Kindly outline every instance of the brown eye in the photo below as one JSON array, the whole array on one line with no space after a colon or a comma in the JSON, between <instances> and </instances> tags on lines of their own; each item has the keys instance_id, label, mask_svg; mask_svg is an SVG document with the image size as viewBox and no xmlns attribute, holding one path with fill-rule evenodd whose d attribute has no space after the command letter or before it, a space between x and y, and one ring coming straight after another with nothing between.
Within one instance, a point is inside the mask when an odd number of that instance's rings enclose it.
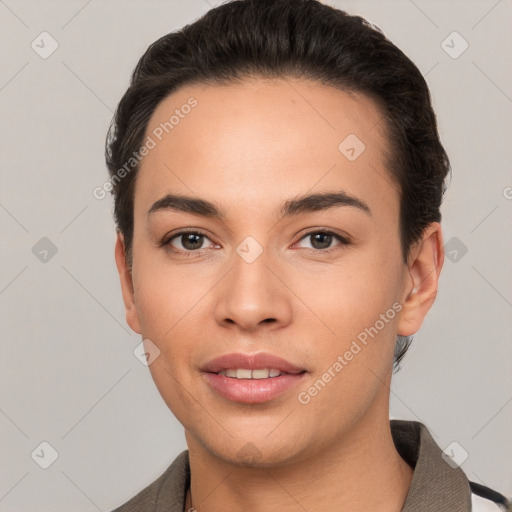
<instances>
[{"instance_id":1,"label":"brown eye","mask_svg":"<svg viewBox=\"0 0 512 512\"><path fill-rule=\"evenodd\" d=\"M174 249L187 252L188 251L193 251L204 248L205 240L209 240L206 236L200 233L194 232L183 232L185 233L180 233L172 237L166 244L170 246Z\"/></svg>"},{"instance_id":2,"label":"brown eye","mask_svg":"<svg viewBox=\"0 0 512 512\"><path fill-rule=\"evenodd\" d=\"M311 232L302 237L299 243L299 247L311 249L325 252L329 249L339 246L349 245L350 241L346 238L333 232L324 230Z\"/></svg>"},{"instance_id":3,"label":"brown eye","mask_svg":"<svg viewBox=\"0 0 512 512\"><path fill-rule=\"evenodd\" d=\"M321 232L310 235L311 244L314 249L325 249L330 247L334 237L330 234Z\"/></svg>"},{"instance_id":4,"label":"brown eye","mask_svg":"<svg viewBox=\"0 0 512 512\"><path fill-rule=\"evenodd\" d=\"M182 235L181 240L183 247L189 250L193 250L201 248L203 244L204 239L203 235L191 233L190 234Z\"/></svg>"}]
</instances>

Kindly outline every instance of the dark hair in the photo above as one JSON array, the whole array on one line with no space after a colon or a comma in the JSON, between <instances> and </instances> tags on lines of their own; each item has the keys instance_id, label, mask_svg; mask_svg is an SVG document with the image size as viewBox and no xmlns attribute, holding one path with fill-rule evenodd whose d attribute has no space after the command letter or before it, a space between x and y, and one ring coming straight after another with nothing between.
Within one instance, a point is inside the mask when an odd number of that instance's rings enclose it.
<instances>
[{"instance_id":1,"label":"dark hair","mask_svg":"<svg viewBox=\"0 0 512 512\"><path fill-rule=\"evenodd\" d=\"M344 90L362 93L374 100L381 111L390 147L387 158L388 171L400 188L400 234L403 259L407 262L411 246L420 239L429 223L441 220L440 206L446 187L444 182L450 168L447 155L439 139L436 118L432 108L428 87L420 71L405 54L389 41L380 30L361 18L323 4L316 0L235 0L214 8L190 25L162 37L149 46L134 70L129 87L119 103L107 137L106 160L115 201L114 212L117 228L124 236L127 257L130 265L132 256L134 190L138 166L134 156L142 145L149 120L159 103L181 85L197 83L230 84L254 77L274 78L295 77L312 80ZM395 353L395 369L407 349L412 337L398 337ZM131 162L132 169L126 170L126 162Z\"/></svg>"}]
</instances>

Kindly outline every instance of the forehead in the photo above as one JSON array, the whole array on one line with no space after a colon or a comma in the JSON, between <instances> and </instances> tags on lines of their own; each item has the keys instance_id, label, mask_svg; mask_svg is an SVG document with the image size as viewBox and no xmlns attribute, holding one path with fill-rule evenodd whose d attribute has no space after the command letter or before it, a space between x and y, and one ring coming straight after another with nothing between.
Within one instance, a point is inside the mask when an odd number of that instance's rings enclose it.
<instances>
[{"instance_id":1,"label":"forehead","mask_svg":"<svg viewBox=\"0 0 512 512\"><path fill-rule=\"evenodd\" d=\"M226 206L227 211L231 205L248 213L260 210L307 191L344 189L354 195L364 196L366 202L379 202L396 210L398 201L397 186L386 169L386 137L383 131L382 115L373 101L361 94L351 93L310 81L286 79L255 79L229 85L211 85L197 84L185 86L165 98L154 111L146 130L145 141L152 140L152 148L142 160L136 186L135 209L148 208L165 193L179 193L201 197Z\"/></svg>"}]
</instances>

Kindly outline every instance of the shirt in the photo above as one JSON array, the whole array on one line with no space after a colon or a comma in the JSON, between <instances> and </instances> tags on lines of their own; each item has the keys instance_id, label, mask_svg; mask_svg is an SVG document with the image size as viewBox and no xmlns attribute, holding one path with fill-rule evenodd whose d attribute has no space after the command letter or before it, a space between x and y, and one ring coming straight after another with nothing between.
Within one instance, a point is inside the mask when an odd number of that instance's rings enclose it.
<instances>
[{"instance_id":1,"label":"shirt","mask_svg":"<svg viewBox=\"0 0 512 512\"><path fill-rule=\"evenodd\" d=\"M401 512L495 512L512 511L512 506L502 495L484 486L469 481L463 471L450 460L448 461L426 427L421 422L398 420L390 420L391 432L397 450L402 458L414 469L412 481ZM123 505L117 508L112 512L185 512L185 499L190 483L190 468L187 449L178 456L161 476Z\"/></svg>"}]
</instances>

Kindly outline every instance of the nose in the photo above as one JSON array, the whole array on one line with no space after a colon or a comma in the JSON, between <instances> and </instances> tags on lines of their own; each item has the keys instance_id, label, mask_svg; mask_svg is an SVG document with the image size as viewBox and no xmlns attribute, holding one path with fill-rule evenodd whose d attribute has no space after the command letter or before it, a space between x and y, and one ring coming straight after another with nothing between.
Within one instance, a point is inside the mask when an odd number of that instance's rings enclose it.
<instances>
[{"instance_id":1,"label":"nose","mask_svg":"<svg viewBox=\"0 0 512 512\"><path fill-rule=\"evenodd\" d=\"M237 255L234 255L234 265L217 287L217 298L215 308L215 319L220 326L235 328L247 332L263 329L273 330L284 326L290 323L292 315L291 293L283 281L276 266L271 264L264 251L255 261L249 263Z\"/></svg>"}]
</instances>

